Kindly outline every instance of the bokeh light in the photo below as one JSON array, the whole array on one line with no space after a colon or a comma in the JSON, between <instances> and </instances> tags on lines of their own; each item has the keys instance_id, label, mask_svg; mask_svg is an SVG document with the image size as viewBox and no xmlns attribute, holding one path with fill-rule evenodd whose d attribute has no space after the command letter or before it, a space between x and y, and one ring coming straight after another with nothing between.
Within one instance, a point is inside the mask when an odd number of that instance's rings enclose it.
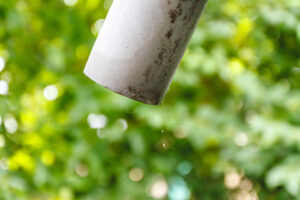
<instances>
[{"instance_id":1,"label":"bokeh light","mask_svg":"<svg viewBox=\"0 0 300 200\"><path fill-rule=\"evenodd\" d=\"M101 114L99 115L94 113L90 113L92 114L89 114L87 120L88 124L90 127L91 128L96 129L100 129L105 127L107 123L108 120L106 116Z\"/></svg>"},{"instance_id":2,"label":"bokeh light","mask_svg":"<svg viewBox=\"0 0 300 200\"><path fill-rule=\"evenodd\" d=\"M74 200L74 195L72 189L68 187L64 186L65 187L61 187L59 190L59 199L66 200Z\"/></svg>"},{"instance_id":3,"label":"bokeh light","mask_svg":"<svg viewBox=\"0 0 300 200\"><path fill-rule=\"evenodd\" d=\"M3 80L0 80L0 95L7 95L9 90L9 87L7 82Z\"/></svg>"},{"instance_id":4,"label":"bokeh light","mask_svg":"<svg viewBox=\"0 0 300 200\"><path fill-rule=\"evenodd\" d=\"M248 136L244 133L238 133L234 138L234 140L235 144L242 147L247 145L248 143Z\"/></svg>"},{"instance_id":5,"label":"bokeh light","mask_svg":"<svg viewBox=\"0 0 300 200\"><path fill-rule=\"evenodd\" d=\"M270 198L278 200L300 198L299 154L300 134L300 41L299 0L250 0L235 0L229 1L209 0L186 51L161 105L151 106L136 102L109 91L90 80L82 72L95 41L105 26L107 13L113 0L0 0L0 178L0 199L27 200L93 200L98 198L111 200L154 199L187 200L207 199L254 200ZM141 49L137 51L135 58L139 59L146 49L157 43L156 36L165 37L165 33L158 30L157 34ZM129 3L119 0L125 6L152 8L146 5L156 1L144 1L140 4ZM119 22L146 27L148 23L134 23L137 19L142 21L145 16L124 22L119 15ZM151 23L161 22L155 16L167 10L151 11ZM164 51L175 51L171 43L164 45ZM171 0L171 8L180 12L175 0ZM172 41L176 40L180 32L173 30ZM117 32L120 24L114 24ZM135 34L132 28L127 34ZM178 0L184 5L187 1ZM98 59L104 59L104 54Z\"/></svg>"},{"instance_id":6,"label":"bokeh light","mask_svg":"<svg viewBox=\"0 0 300 200\"><path fill-rule=\"evenodd\" d=\"M97 36L99 33L105 21L104 19L98 19L94 24L92 28L92 31L93 35Z\"/></svg>"},{"instance_id":7,"label":"bokeh light","mask_svg":"<svg viewBox=\"0 0 300 200\"><path fill-rule=\"evenodd\" d=\"M238 187L240 183L241 179L241 176L235 171L228 171L230 172L226 172L225 175L224 183L227 188L230 189L234 189Z\"/></svg>"},{"instance_id":8,"label":"bokeh light","mask_svg":"<svg viewBox=\"0 0 300 200\"><path fill-rule=\"evenodd\" d=\"M253 187L253 183L248 179L243 179L240 184L240 186L239 186L242 191L246 191L247 192L251 191Z\"/></svg>"},{"instance_id":9,"label":"bokeh light","mask_svg":"<svg viewBox=\"0 0 300 200\"><path fill-rule=\"evenodd\" d=\"M64 0L64 3L68 6L72 7L72 6L76 5L77 1L78 0Z\"/></svg>"},{"instance_id":10,"label":"bokeh light","mask_svg":"<svg viewBox=\"0 0 300 200\"><path fill-rule=\"evenodd\" d=\"M172 200L186 200L190 199L191 193L185 182L182 178L178 177L172 177L170 181L170 188L168 194L169 198Z\"/></svg>"},{"instance_id":11,"label":"bokeh light","mask_svg":"<svg viewBox=\"0 0 300 200\"><path fill-rule=\"evenodd\" d=\"M128 124L126 120L124 119L120 119L116 122L119 123L121 126L122 131L123 131L127 130L128 126Z\"/></svg>"},{"instance_id":12,"label":"bokeh light","mask_svg":"<svg viewBox=\"0 0 300 200\"><path fill-rule=\"evenodd\" d=\"M89 169L88 166L82 163L78 164L77 163L75 170L78 176L83 177L87 177L89 173Z\"/></svg>"},{"instance_id":13,"label":"bokeh light","mask_svg":"<svg viewBox=\"0 0 300 200\"><path fill-rule=\"evenodd\" d=\"M49 166L53 164L55 160L55 156L52 151L48 150L45 150L42 154L41 159L44 164Z\"/></svg>"},{"instance_id":14,"label":"bokeh light","mask_svg":"<svg viewBox=\"0 0 300 200\"><path fill-rule=\"evenodd\" d=\"M179 174L184 175L186 175L190 173L192 169L192 164L190 162L186 161L185 161L183 162L182 162L178 165L177 170L179 173Z\"/></svg>"},{"instance_id":15,"label":"bokeh light","mask_svg":"<svg viewBox=\"0 0 300 200\"><path fill-rule=\"evenodd\" d=\"M18 126L19 126L17 121L13 115L12 114L8 114L4 116L4 124L5 128L8 133L13 134L18 130Z\"/></svg>"},{"instance_id":16,"label":"bokeh light","mask_svg":"<svg viewBox=\"0 0 300 200\"><path fill-rule=\"evenodd\" d=\"M142 180L143 176L144 178L144 173L142 169L138 168L132 168L129 172L129 177L133 182L137 182L141 180Z\"/></svg>"},{"instance_id":17,"label":"bokeh light","mask_svg":"<svg viewBox=\"0 0 300 200\"><path fill-rule=\"evenodd\" d=\"M163 177L158 177L153 183L150 188L149 195L150 193L150 196L156 199L161 199L165 197L167 195L168 191L168 185L166 181Z\"/></svg>"},{"instance_id":18,"label":"bokeh light","mask_svg":"<svg viewBox=\"0 0 300 200\"><path fill-rule=\"evenodd\" d=\"M5 60L1 55L0 58L0 72L4 70L3 69L5 68Z\"/></svg>"},{"instance_id":19,"label":"bokeh light","mask_svg":"<svg viewBox=\"0 0 300 200\"><path fill-rule=\"evenodd\" d=\"M99 139L103 139L105 136L105 134L102 129L97 129L96 132L97 136Z\"/></svg>"},{"instance_id":20,"label":"bokeh light","mask_svg":"<svg viewBox=\"0 0 300 200\"><path fill-rule=\"evenodd\" d=\"M175 137L179 139L183 139L187 137L188 135L187 131L183 128L181 127L179 128L178 128L173 132L175 133L173 133Z\"/></svg>"},{"instance_id":21,"label":"bokeh light","mask_svg":"<svg viewBox=\"0 0 300 200\"><path fill-rule=\"evenodd\" d=\"M8 159L6 158L0 158L0 169L5 170L9 169L8 168Z\"/></svg>"},{"instance_id":22,"label":"bokeh light","mask_svg":"<svg viewBox=\"0 0 300 200\"><path fill-rule=\"evenodd\" d=\"M58 94L58 90L56 86L54 85L50 85L46 87L45 88L43 92L44 97L49 101L51 101L55 100L58 96L59 92Z\"/></svg>"}]
</instances>

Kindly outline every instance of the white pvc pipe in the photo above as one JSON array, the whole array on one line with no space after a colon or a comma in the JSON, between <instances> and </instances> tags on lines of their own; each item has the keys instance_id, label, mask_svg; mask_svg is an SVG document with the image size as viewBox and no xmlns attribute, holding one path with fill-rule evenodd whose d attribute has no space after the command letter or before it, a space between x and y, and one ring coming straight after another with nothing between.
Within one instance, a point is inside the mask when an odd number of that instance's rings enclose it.
<instances>
[{"instance_id":1,"label":"white pvc pipe","mask_svg":"<svg viewBox=\"0 0 300 200\"><path fill-rule=\"evenodd\" d=\"M115 92L136 100L149 104L160 104L167 90L173 75L182 57L193 32L197 24L207 0L114 0L106 19L93 48L83 73L99 84Z\"/></svg>"}]
</instances>

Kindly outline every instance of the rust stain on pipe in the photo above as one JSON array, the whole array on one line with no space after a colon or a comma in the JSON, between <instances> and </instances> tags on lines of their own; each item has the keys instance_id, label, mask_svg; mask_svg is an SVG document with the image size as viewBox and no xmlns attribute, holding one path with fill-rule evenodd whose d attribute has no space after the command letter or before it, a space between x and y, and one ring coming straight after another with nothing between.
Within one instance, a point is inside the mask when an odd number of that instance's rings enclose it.
<instances>
[{"instance_id":1,"label":"rust stain on pipe","mask_svg":"<svg viewBox=\"0 0 300 200\"><path fill-rule=\"evenodd\" d=\"M84 72L91 79L103 86L115 92L141 102L154 105L160 104L168 88L174 73L182 57L202 12L207 0L126 0L115 0L113 3L106 20L94 46L86 66Z\"/></svg>"}]
</instances>

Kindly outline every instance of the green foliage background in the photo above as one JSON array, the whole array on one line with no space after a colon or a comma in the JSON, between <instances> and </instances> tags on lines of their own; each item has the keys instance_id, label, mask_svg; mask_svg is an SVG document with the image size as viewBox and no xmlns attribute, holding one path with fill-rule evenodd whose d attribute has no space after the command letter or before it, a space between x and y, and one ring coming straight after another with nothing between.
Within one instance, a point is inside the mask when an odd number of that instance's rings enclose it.
<instances>
[{"instance_id":1,"label":"green foliage background","mask_svg":"<svg viewBox=\"0 0 300 200\"><path fill-rule=\"evenodd\" d=\"M89 53L96 38L95 22L99 19L104 19L111 2L102 0L80 0L73 6L68 6L61 0L0 0L0 56L5 59L5 68L0 73L0 80L7 82L9 86L8 95L0 95L0 193L0 200L44 200L151 199L151 185L159 180L168 185L168 194L163 199L178 199L211 200L222 199L245 200L258 199L275 200L300 199L300 14L300 0L210 0L163 104L157 107L138 103L106 90L86 78L82 72ZM104 129L98 130L90 128L87 119L90 113L106 116L108 122ZM51 84L59 90L58 98L50 102L43 96L44 89ZM144 175L139 182L132 181L128 174L134 167L142 170ZM14 132L8 127L16 127L16 121L19 128Z\"/></svg>"}]
</instances>

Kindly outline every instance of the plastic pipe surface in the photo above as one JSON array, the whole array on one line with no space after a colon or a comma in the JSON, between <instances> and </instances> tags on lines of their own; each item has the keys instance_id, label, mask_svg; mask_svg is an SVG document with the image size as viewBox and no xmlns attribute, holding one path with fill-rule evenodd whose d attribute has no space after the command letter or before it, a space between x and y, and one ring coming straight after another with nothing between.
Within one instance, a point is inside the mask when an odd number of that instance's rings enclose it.
<instances>
[{"instance_id":1,"label":"plastic pipe surface","mask_svg":"<svg viewBox=\"0 0 300 200\"><path fill-rule=\"evenodd\" d=\"M185 50L197 24L207 0L114 0L106 19L94 45L87 63L84 72L89 78L101 85L115 92L141 102L155 105L160 104L168 88L174 73L182 58Z\"/></svg>"}]
</instances>

